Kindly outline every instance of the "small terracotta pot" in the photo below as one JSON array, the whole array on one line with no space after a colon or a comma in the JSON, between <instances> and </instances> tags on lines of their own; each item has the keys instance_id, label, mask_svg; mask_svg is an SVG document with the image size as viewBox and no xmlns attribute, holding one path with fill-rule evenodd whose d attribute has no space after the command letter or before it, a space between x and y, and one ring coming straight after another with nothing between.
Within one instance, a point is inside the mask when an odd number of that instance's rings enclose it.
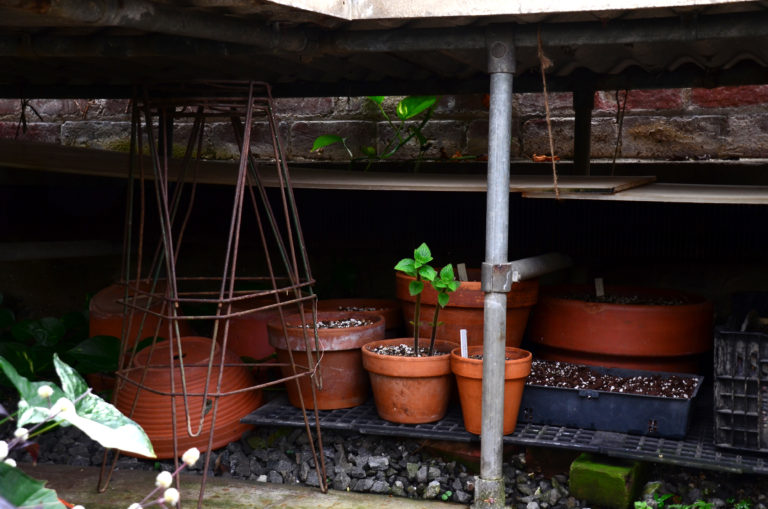
<instances>
[{"instance_id":1,"label":"small terracotta pot","mask_svg":"<svg viewBox=\"0 0 768 509\"><path fill-rule=\"evenodd\" d=\"M469 433L480 434L482 426L482 382L483 360L461 357L459 348L454 348L451 353L451 368L456 377L465 428ZM531 370L532 355L529 351L507 346L505 365L503 434L512 433L515 429L525 381ZM483 354L483 346L468 347L468 356Z\"/></svg>"},{"instance_id":2,"label":"small terracotta pot","mask_svg":"<svg viewBox=\"0 0 768 509\"><path fill-rule=\"evenodd\" d=\"M369 396L369 386L368 377L363 368L362 361L361 347L367 343L384 338L384 318L379 314L342 312L318 312L317 321L339 320L354 318L361 320L371 320L372 323L357 327L341 328L317 328L320 351L314 349L315 343L312 324L312 313L304 314L306 328L301 327L301 316L297 314L286 317L286 328L284 332L280 319L271 321L268 326L270 344L277 348L278 362L290 364L289 347L293 353L294 361L300 371L306 371L309 365L305 340L305 333L310 345L314 361L319 364L318 371L323 389L316 389L317 410L325 410L354 407L366 401ZM286 381L289 400L293 406L300 407L303 400L305 408L315 408L312 398L311 379L305 376L298 379L298 385L293 381ZM291 365L281 366L282 375L285 377L293 375Z\"/></svg>"},{"instance_id":3,"label":"small terracotta pot","mask_svg":"<svg viewBox=\"0 0 768 509\"><path fill-rule=\"evenodd\" d=\"M101 290L91 299L89 306L89 333L91 337L101 335L111 336L122 338L126 310L122 301L125 296L125 285L115 284ZM136 342L153 336L157 333L160 337L168 337L168 322L160 317L135 309L127 308L130 321L127 332L125 348L133 346ZM135 305L146 306L149 302L149 309L157 313L162 312L162 297L158 296L149 301L149 297L129 291L129 296L135 296ZM192 335L192 330L186 321L179 321L180 336ZM138 286L143 290L148 292L151 288L151 283L142 280ZM157 283L156 292L161 293L165 283L161 281ZM128 284L135 285L135 281Z\"/></svg>"},{"instance_id":4,"label":"small terracotta pot","mask_svg":"<svg viewBox=\"0 0 768 509\"><path fill-rule=\"evenodd\" d=\"M399 337L402 333L401 329L403 324L402 314L400 302L395 299L367 298L348 298L344 299L332 299L318 300L317 305L318 311L334 311L357 312L362 310L364 312L370 312L382 315L385 321L385 337L390 338Z\"/></svg>"},{"instance_id":5,"label":"small terracotta pot","mask_svg":"<svg viewBox=\"0 0 768 509\"><path fill-rule=\"evenodd\" d=\"M532 315L529 330L530 339L538 345L536 352L538 358L607 367L673 372L698 373L702 354L712 349L713 341L712 327L713 311L712 303L701 297L672 290L628 287L606 287L606 294L661 299L681 299L686 303L673 305L630 304L591 302L568 296L594 293L594 289L588 286L560 286L549 289L541 298Z\"/></svg>"},{"instance_id":6,"label":"small terracotta pot","mask_svg":"<svg viewBox=\"0 0 768 509\"><path fill-rule=\"evenodd\" d=\"M196 447L202 451L206 451L211 430L213 397L209 396L205 402L203 396L212 339L200 337L182 337L181 342L187 393L200 395L187 397L192 433L196 434L199 429L201 415L205 414L202 431L195 437L188 432L182 385L181 371L177 351L172 372L169 368L169 342L158 343L153 350L146 348L136 354L133 363L134 369L126 370L125 377L141 384L145 365L146 375L142 382L144 386L159 393L139 388L130 382L118 381L115 407L139 423L150 438L158 458L173 458L173 448L172 407L176 408L177 424L176 430L179 453L191 447ZM240 423L240 419L260 406L262 402L262 392L258 389L219 397L214 433L213 448L217 448L239 439L251 426ZM248 369L241 366L224 366L221 392L226 393L253 386L254 380ZM222 351L219 345L215 343L213 365L207 391L216 393L216 386L219 375ZM228 351L224 359L227 364L240 362L236 355ZM176 397L173 406L170 382L172 373Z\"/></svg>"},{"instance_id":7,"label":"small terracotta pot","mask_svg":"<svg viewBox=\"0 0 768 509\"><path fill-rule=\"evenodd\" d=\"M450 368L450 352L457 344L446 341L436 341L435 348L442 355L417 357L392 356L373 353L375 347L413 343L413 338L397 338L369 343L362 348L363 364L369 374L377 411L382 419L397 423L414 424L433 422L442 419L446 412L451 393L452 379ZM429 338L420 338L421 345L429 345Z\"/></svg>"},{"instance_id":8,"label":"small terracotta pot","mask_svg":"<svg viewBox=\"0 0 768 509\"><path fill-rule=\"evenodd\" d=\"M459 289L451 293L448 305L439 312L438 321L443 323L437 327L437 337L453 341L459 341L461 329L467 329L468 345L483 345L484 309L484 293L481 288L480 269L468 269L468 276L473 280L461 282ZM536 303L538 296L538 280L530 280L513 284L512 289L507 295L506 338L506 346L520 346L532 306ZM408 287L414 278L399 272L396 275L396 295L402 304L404 321L409 334L413 333L413 318L416 297L409 294ZM430 337L432 328L429 323L432 319L437 301L437 293L429 284L425 284L421 299L420 323L420 335Z\"/></svg>"}]
</instances>

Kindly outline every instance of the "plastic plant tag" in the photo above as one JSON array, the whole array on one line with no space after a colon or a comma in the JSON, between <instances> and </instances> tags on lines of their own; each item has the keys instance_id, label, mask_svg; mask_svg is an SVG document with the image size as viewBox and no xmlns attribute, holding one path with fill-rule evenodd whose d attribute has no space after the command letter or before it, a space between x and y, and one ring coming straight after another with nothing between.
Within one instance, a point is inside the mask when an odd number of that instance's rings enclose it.
<instances>
[{"instance_id":1,"label":"plastic plant tag","mask_svg":"<svg viewBox=\"0 0 768 509\"><path fill-rule=\"evenodd\" d=\"M467 336L467 330L465 329L461 329L460 332L460 346L461 356L466 358L467 356L468 358Z\"/></svg>"}]
</instances>

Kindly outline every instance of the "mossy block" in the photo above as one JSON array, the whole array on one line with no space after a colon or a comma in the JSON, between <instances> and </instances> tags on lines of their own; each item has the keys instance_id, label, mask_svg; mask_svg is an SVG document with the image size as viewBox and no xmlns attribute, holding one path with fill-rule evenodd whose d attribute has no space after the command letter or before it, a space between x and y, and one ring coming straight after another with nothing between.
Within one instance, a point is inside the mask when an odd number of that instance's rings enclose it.
<instances>
[{"instance_id":1,"label":"mossy block","mask_svg":"<svg viewBox=\"0 0 768 509\"><path fill-rule=\"evenodd\" d=\"M569 479L570 491L572 496L603 508L620 509L628 509L634 501L639 490L642 485L644 468L642 463L602 457L589 454L582 454L571 464Z\"/></svg>"}]
</instances>

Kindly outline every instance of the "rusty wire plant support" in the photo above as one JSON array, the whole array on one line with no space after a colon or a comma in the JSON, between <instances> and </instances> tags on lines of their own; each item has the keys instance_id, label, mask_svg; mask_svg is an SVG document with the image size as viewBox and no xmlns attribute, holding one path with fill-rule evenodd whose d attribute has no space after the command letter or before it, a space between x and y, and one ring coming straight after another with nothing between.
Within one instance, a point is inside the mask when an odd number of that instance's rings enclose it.
<instances>
[{"instance_id":1,"label":"rusty wire plant support","mask_svg":"<svg viewBox=\"0 0 768 509\"><path fill-rule=\"evenodd\" d=\"M276 309L285 330L287 312L309 313L308 304L316 323L316 296L286 163L280 146L270 88L267 83L209 82L189 85L183 89L149 89L133 100L130 176L129 194L126 212L122 281L125 286L123 332L115 401L120 390L132 383L136 391L130 417L142 392L170 396L174 459L177 469L180 454L177 421L185 419L187 437L209 433L198 507L202 507L220 398L285 382L298 384L301 377L311 377L313 407L317 408L316 387L322 387L312 353L319 350L316 329L303 330L309 365L298 367L289 349L291 375L234 391L221 392L224 367L255 365L225 363L225 355L215 356L216 344L226 351L230 318L259 310ZM241 154L233 189L232 211L224 247L224 261L220 275L184 276L179 273L180 251L195 202L197 170L201 159L206 121L223 118L230 123ZM162 392L144 385L148 364L140 368L133 364L144 323L150 314L160 318L149 347L151 356L161 336L169 339L168 369L171 391ZM180 321L204 320L213 323L211 350L206 364L185 364ZM246 224L256 234L248 239L262 247L263 275L243 276L238 270L244 212L250 211L254 217ZM318 411L314 410L316 441L313 437L303 398L299 401L322 492L328 491ZM148 220L147 180L152 178L160 238L146 264ZM273 150L274 168L266 171L254 157L252 132L266 131ZM189 134L183 159L172 159L173 135L182 130L173 122L185 119ZM105 491L119 455L105 452L98 490ZM188 391L188 369L207 369L203 393ZM279 188L269 193L263 183L264 171L276 172ZM200 397L207 403L198 415L190 411L189 398ZM184 311L190 304L216 310L193 315ZM183 398L185 415L177 415L175 398ZM277 363L258 363L258 368L284 366ZM211 414L210 430L203 430L207 413ZM176 369L181 374L181 387L176 387ZM129 374L139 372L138 382ZM140 326L132 325L136 317Z\"/></svg>"}]
</instances>

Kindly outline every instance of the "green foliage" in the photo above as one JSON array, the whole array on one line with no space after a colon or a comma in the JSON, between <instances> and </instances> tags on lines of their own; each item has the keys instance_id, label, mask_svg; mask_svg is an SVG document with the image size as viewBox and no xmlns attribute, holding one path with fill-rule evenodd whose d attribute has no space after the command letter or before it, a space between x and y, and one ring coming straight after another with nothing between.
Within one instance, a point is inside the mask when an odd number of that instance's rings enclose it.
<instances>
[{"instance_id":1,"label":"green foliage","mask_svg":"<svg viewBox=\"0 0 768 509\"><path fill-rule=\"evenodd\" d=\"M383 143L378 144L383 147L380 154L374 146L364 146L360 148L360 156L356 158L353 152L347 144L347 139L338 135L330 134L321 135L315 139L311 151L313 152L337 143L341 143L348 155L351 161L364 160L368 162L366 169L375 161L385 160L391 157L412 140L416 141L420 149L416 161L421 161L429 146L429 142L423 133L423 129L431 118L437 101L437 96L407 96L398 102L395 109L396 122L394 121L384 108L385 96L368 96L367 98L376 105L379 111L394 133L392 138ZM423 113L423 117L418 124L409 121Z\"/></svg>"},{"instance_id":2,"label":"green foliage","mask_svg":"<svg viewBox=\"0 0 768 509\"><path fill-rule=\"evenodd\" d=\"M125 416L112 405L90 392L85 381L80 377L76 371L54 354L53 363L61 381L61 388L50 382L44 381L32 382L17 372L9 361L0 356L0 368L19 392L20 400L17 426L25 426L51 421L64 426L73 425L106 448L113 448L149 457L155 457L151 442L140 426ZM73 403L75 411L51 412L51 404L58 405L61 399L67 399ZM54 391L50 398L40 397L39 390L45 384Z\"/></svg>"},{"instance_id":3,"label":"green foliage","mask_svg":"<svg viewBox=\"0 0 768 509\"><path fill-rule=\"evenodd\" d=\"M0 462L0 507L7 507L6 502L12 507L31 507L62 508L66 507L59 500L55 491L44 487L46 481L38 481L27 475L19 469Z\"/></svg>"},{"instance_id":4,"label":"green foliage","mask_svg":"<svg viewBox=\"0 0 768 509\"><path fill-rule=\"evenodd\" d=\"M459 289L460 283L455 280L453 268L449 263L438 272L428 264L433 260L431 252L426 243L423 243L415 249L413 258L405 258L396 263L395 269L415 278L409 285L409 292L411 296L416 296L414 315L414 350L419 356L419 334L421 294L424 288L424 281L429 282L436 291L439 305L435 307L434 317L431 323L432 329L430 342L429 355L433 354L437 328L439 324L438 319L439 310L450 302L448 293Z\"/></svg>"},{"instance_id":5,"label":"green foliage","mask_svg":"<svg viewBox=\"0 0 768 509\"><path fill-rule=\"evenodd\" d=\"M645 501L634 501L634 509L713 509L713 504L703 500L697 500L691 504L683 504L679 503L667 504L668 499L674 499L679 498L670 493L662 495L654 494L653 496L655 504L650 504ZM735 499L730 498L726 501L732 505L732 509L751 509L751 503L747 500L741 500L735 504Z\"/></svg>"}]
</instances>

